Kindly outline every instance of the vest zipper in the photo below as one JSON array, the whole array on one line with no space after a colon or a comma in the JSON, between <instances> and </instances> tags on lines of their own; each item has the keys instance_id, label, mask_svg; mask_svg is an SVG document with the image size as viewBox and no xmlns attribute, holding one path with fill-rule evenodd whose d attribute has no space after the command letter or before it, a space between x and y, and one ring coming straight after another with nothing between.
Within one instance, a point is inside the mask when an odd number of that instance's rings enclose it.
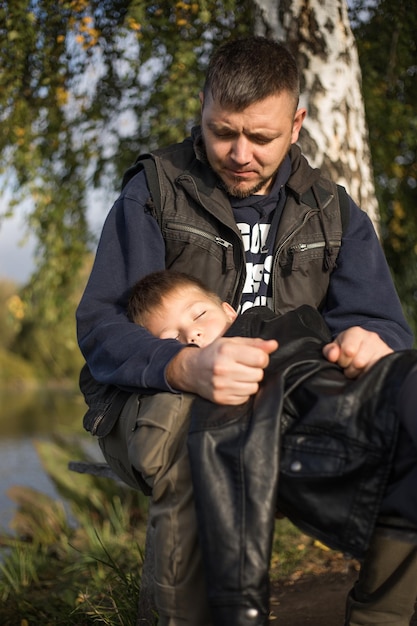
<instances>
[{"instance_id":1,"label":"vest zipper","mask_svg":"<svg viewBox=\"0 0 417 626\"><path fill-rule=\"evenodd\" d=\"M325 241L319 241L321 242L309 243L311 244L302 243L292 246L288 249L292 252L292 251L299 252L303 252L308 250L320 248L325 247L326 243ZM329 241L329 244L333 246L335 245L339 245L340 241Z\"/></svg>"},{"instance_id":2,"label":"vest zipper","mask_svg":"<svg viewBox=\"0 0 417 626\"><path fill-rule=\"evenodd\" d=\"M184 231L201 236L225 248L233 247L233 244L220 237L194 227L185 225L178 225L178 223L172 222L167 222L166 227L172 230Z\"/></svg>"},{"instance_id":3,"label":"vest zipper","mask_svg":"<svg viewBox=\"0 0 417 626\"><path fill-rule=\"evenodd\" d=\"M312 210L308 211L304 217L303 221L290 233L289 233L279 245L274 256L274 267L276 264L279 256L281 252L284 247L304 226L311 216L319 212L317 208L317 210ZM299 244L307 246L309 244ZM298 246L293 246L295 250Z\"/></svg>"}]
</instances>

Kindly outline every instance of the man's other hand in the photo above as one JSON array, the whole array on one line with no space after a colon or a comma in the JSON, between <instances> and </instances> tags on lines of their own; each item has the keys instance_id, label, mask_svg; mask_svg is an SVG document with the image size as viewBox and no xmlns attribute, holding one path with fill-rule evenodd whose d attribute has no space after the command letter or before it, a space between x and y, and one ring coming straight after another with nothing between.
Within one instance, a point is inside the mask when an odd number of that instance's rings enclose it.
<instances>
[{"instance_id":1,"label":"man's other hand","mask_svg":"<svg viewBox=\"0 0 417 626\"><path fill-rule=\"evenodd\" d=\"M344 331L337 336L334 341L324 346L323 350L323 354L330 362L337 363L340 367L344 369L345 375L349 378L355 378L367 370L377 361L384 356L394 351L381 339L377 333L355 326Z\"/></svg>"}]
</instances>

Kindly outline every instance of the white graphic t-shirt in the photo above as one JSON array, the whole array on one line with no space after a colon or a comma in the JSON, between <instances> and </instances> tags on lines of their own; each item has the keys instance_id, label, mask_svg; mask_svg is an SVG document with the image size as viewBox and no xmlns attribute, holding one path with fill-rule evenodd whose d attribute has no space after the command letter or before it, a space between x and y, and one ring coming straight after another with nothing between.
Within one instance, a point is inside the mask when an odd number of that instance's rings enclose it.
<instances>
[{"instance_id":1,"label":"white graphic t-shirt","mask_svg":"<svg viewBox=\"0 0 417 626\"><path fill-rule=\"evenodd\" d=\"M268 195L253 195L244 199L230 198L236 222L241 233L245 251L246 261L246 280L243 290L239 312L241 313L253 306L268 306L272 309L272 297L270 281L271 269L273 258L273 249L280 216L285 202L285 189L284 184L290 175L290 161L288 157L280 168L272 189Z\"/></svg>"}]
</instances>

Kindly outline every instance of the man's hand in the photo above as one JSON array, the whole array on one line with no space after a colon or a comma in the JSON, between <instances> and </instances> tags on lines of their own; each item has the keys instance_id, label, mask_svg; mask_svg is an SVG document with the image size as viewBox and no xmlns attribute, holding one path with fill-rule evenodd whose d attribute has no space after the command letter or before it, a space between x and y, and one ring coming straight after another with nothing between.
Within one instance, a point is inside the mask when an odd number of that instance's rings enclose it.
<instances>
[{"instance_id":1,"label":"man's hand","mask_svg":"<svg viewBox=\"0 0 417 626\"><path fill-rule=\"evenodd\" d=\"M334 341L324 346L323 351L323 355L331 362L336 363L344 369L345 375L349 378L355 378L367 370L378 360L394 351L381 339L377 333L355 326L348 329L339 334Z\"/></svg>"},{"instance_id":2,"label":"man's hand","mask_svg":"<svg viewBox=\"0 0 417 626\"><path fill-rule=\"evenodd\" d=\"M168 365L166 374L168 382L173 388L194 393L219 404L236 405L242 404L258 391L259 385L269 361L269 355L277 349L279 343L274 340L265 340L254 338L231 337L233 338L220 338L204 348L185 348L178 353Z\"/></svg>"}]
</instances>

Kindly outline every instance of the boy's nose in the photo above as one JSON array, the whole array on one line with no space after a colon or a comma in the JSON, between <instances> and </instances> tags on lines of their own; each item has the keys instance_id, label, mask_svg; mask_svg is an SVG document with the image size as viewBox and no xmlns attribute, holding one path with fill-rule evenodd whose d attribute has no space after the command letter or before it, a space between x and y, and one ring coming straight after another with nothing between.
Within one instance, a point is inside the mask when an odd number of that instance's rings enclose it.
<instances>
[{"instance_id":1,"label":"boy's nose","mask_svg":"<svg viewBox=\"0 0 417 626\"><path fill-rule=\"evenodd\" d=\"M197 330L194 330L190 332L188 340L188 343L194 343L198 344L199 342L199 338L200 340L202 335L201 331Z\"/></svg>"}]
</instances>

